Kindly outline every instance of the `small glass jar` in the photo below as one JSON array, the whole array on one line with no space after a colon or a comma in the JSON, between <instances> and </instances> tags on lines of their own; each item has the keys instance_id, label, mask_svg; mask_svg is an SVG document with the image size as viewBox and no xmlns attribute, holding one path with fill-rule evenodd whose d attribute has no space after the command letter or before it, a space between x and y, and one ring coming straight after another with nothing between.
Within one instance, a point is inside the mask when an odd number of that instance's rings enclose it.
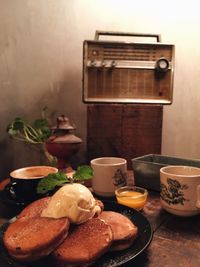
<instances>
[{"instance_id":1,"label":"small glass jar","mask_svg":"<svg viewBox=\"0 0 200 267\"><path fill-rule=\"evenodd\" d=\"M138 210L142 210L147 200L148 192L146 189L140 187L134 186L124 186L126 187L121 187L115 190L115 193L117 200L118 203L135 209Z\"/></svg>"}]
</instances>

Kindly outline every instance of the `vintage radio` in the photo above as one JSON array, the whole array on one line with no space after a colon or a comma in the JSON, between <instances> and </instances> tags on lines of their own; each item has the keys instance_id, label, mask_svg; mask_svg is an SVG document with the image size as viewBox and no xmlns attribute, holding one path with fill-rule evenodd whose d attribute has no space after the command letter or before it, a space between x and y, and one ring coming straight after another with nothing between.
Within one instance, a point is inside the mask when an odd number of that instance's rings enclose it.
<instances>
[{"instance_id":1,"label":"vintage radio","mask_svg":"<svg viewBox=\"0 0 200 267\"><path fill-rule=\"evenodd\" d=\"M161 43L159 35L153 34L140 34L128 33L104 32L96 31L95 40L85 40L83 46L83 101L86 103L140 103L163 104L172 104L173 88L174 64L174 45ZM104 40L100 40L100 35L104 35L109 37L113 36L134 38L137 37L140 41L135 42ZM149 37L154 38L154 42L149 42ZM148 42L140 42L144 38L148 39Z\"/></svg>"}]
</instances>

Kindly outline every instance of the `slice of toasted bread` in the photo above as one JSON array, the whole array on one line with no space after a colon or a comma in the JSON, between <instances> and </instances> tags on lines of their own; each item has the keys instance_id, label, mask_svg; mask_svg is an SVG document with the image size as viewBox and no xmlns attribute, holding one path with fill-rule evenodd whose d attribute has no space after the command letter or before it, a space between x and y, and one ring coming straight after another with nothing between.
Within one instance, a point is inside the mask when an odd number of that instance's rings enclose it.
<instances>
[{"instance_id":1,"label":"slice of toasted bread","mask_svg":"<svg viewBox=\"0 0 200 267\"><path fill-rule=\"evenodd\" d=\"M111 211L103 211L99 216L99 218L106 222L109 226L110 225L113 232L113 243L111 249L112 250L121 250L127 248L132 244L136 237L138 232L138 228L134 225L130 219L123 215L117 212Z\"/></svg>"},{"instance_id":2,"label":"slice of toasted bread","mask_svg":"<svg viewBox=\"0 0 200 267\"><path fill-rule=\"evenodd\" d=\"M20 218L24 217L29 218L31 218L42 215L41 214L43 209L46 208L51 198L52 197L46 197L39 199L31 203L22 210L21 213L16 217Z\"/></svg>"},{"instance_id":3,"label":"slice of toasted bread","mask_svg":"<svg viewBox=\"0 0 200 267\"><path fill-rule=\"evenodd\" d=\"M96 205L98 205L100 207L101 211L101 213L104 209L104 205L102 201L98 199L95 199Z\"/></svg>"},{"instance_id":4,"label":"slice of toasted bread","mask_svg":"<svg viewBox=\"0 0 200 267\"><path fill-rule=\"evenodd\" d=\"M23 261L33 261L47 255L66 238L68 231L69 221L65 219L60 219L58 220L46 218L35 217L30 219L22 218L17 220L9 226L4 236L4 244L7 249L9 254L14 258Z\"/></svg>"},{"instance_id":5,"label":"slice of toasted bread","mask_svg":"<svg viewBox=\"0 0 200 267\"><path fill-rule=\"evenodd\" d=\"M3 240L5 246L10 256L20 261L33 261L45 256L51 253L67 236L70 223L67 218L58 219L46 218L39 217L43 208L47 205L48 198L44 198L31 204L22 211L19 216L18 219L9 225L4 235Z\"/></svg>"},{"instance_id":6,"label":"slice of toasted bread","mask_svg":"<svg viewBox=\"0 0 200 267\"><path fill-rule=\"evenodd\" d=\"M94 261L106 252L107 252L112 243L112 231L109 225L104 222L98 218L93 218L82 224L75 226L70 229L68 237L64 241L52 254L54 258L61 266L74 265L81 265L89 264Z\"/></svg>"}]
</instances>

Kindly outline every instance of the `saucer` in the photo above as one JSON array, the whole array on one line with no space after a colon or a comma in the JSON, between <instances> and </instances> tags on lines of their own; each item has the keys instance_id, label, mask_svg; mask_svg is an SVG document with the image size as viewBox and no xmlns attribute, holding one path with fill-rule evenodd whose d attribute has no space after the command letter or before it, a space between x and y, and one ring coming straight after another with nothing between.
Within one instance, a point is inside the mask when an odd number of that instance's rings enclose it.
<instances>
[{"instance_id":1,"label":"saucer","mask_svg":"<svg viewBox=\"0 0 200 267\"><path fill-rule=\"evenodd\" d=\"M4 189L0 190L0 201L5 204L11 206L16 206L21 207L19 206L23 207L28 204L28 203L17 201L12 198L11 194L8 189L8 185L10 184L6 185Z\"/></svg>"},{"instance_id":2,"label":"saucer","mask_svg":"<svg viewBox=\"0 0 200 267\"><path fill-rule=\"evenodd\" d=\"M5 204L10 206L21 207L23 208L24 207L29 204L35 200L39 199L40 198L44 196L39 196L35 198L37 199L27 200L25 201L24 199L16 198L14 192L12 190L12 185L10 181L6 182L4 182L4 181L0 183L1 184L0 193L0 201Z\"/></svg>"},{"instance_id":3,"label":"saucer","mask_svg":"<svg viewBox=\"0 0 200 267\"><path fill-rule=\"evenodd\" d=\"M10 183L6 183L4 187L1 187L0 192L0 201L5 204L11 206L19 207L22 208L34 201L43 197L49 196L53 194L53 192L49 192L46 194L42 195L38 195L33 199L28 200L20 199L18 197L18 199L14 197L16 195L12 192L11 187L11 183L9 182Z\"/></svg>"}]
</instances>

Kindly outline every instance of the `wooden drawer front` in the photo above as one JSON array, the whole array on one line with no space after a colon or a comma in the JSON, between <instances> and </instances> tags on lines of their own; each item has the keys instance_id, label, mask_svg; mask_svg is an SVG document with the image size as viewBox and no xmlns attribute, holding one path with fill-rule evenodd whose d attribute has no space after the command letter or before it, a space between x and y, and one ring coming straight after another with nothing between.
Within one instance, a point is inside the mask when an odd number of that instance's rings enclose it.
<instances>
[{"instance_id":1,"label":"wooden drawer front","mask_svg":"<svg viewBox=\"0 0 200 267\"><path fill-rule=\"evenodd\" d=\"M87 142L88 162L93 158L105 156L117 156L126 158L128 161L128 166L131 170L131 159L135 157L151 153L157 154L161 153L162 118L163 114L163 105L143 105L121 104L104 105L104 104L87 105Z\"/></svg>"}]
</instances>

